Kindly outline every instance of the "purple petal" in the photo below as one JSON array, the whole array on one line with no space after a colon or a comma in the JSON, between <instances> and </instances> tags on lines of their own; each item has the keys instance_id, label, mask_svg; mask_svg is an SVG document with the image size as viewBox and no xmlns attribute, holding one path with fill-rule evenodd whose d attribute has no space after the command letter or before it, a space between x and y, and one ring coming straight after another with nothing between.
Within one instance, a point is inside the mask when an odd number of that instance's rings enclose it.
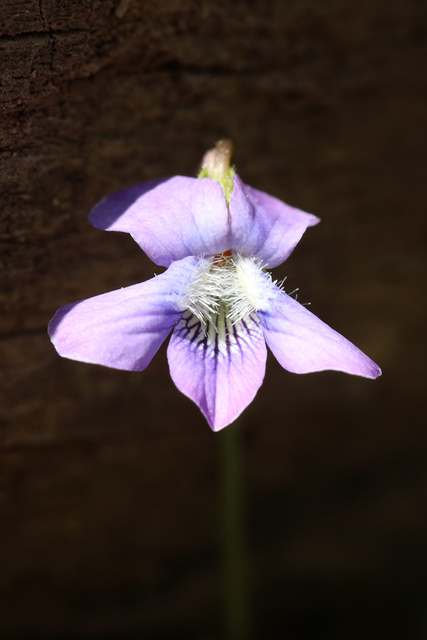
<instances>
[{"instance_id":1,"label":"purple petal","mask_svg":"<svg viewBox=\"0 0 427 640\"><path fill-rule=\"evenodd\" d=\"M197 258L188 258L174 264L164 273L145 282L107 293L62 307L55 315L49 325L49 334L54 345L60 355L72 359L130 371L140 371L145 369L182 314L178 302L199 261Z\"/></svg>"},{"instance_id":2,"label":"purple petal","mask_svg":"<svg viewBox=\"0 0 427 640\"><path fill-rule=\"evenodd\" d=\"M105 199L95 206L88 218L95 227L106 230L128 232L152 260L158 265L168 266L174 261L190 256L212 255L228 250L230 246L228 215L225 199L219 182L206 178L200 179L178 176L166 180L150 182L115 193Z\"/></svg>"},{"instance_id":3,"label":"purple petal","mask_svg":"<svg viewBox=\"0 0 427 640\"><path fill-rule=\"evenodd\" d=\"M233 326L227 321L229 334L225 334L224 317L219 319L218 332L211 326L206 336L198 319L187 311L176 326L168 348L168 357L171 376L178 389L198 405L214 431L218 431L235 420L254 398L263 381L266 361L266 347L259 322L250 318Z\"/></svg>"},{"instance_id":4,"label":"purple petal","mask_svg":"<svg viewBox=\"0 0 427 640\"><path fill-rule=\"evenodd\" d=\"M381 373L380 368L358 348L337 332L331 328L300 304L288 295L282 293L270 302L269 308L257 312L263 328L266 343L282 366L289 371L300 374L324 370L335 370L370 378L377 378Z\"/></svg>"},{"instance_id":5,"label":"purple petal","mask_svg":"<svg viewBox=\"0 0 427 640\"><path fill-rule=\"evenodd\" d=\"M230 203L230 210L232 241L232 249L246 256L256 256L262 260L265 267L272 268L280 264L286 260L301 238L307 227L317 224L320 220L315 216L292 207L274 197L246 185L235 174L234 187Z\"/></svg>"}]
</instances>

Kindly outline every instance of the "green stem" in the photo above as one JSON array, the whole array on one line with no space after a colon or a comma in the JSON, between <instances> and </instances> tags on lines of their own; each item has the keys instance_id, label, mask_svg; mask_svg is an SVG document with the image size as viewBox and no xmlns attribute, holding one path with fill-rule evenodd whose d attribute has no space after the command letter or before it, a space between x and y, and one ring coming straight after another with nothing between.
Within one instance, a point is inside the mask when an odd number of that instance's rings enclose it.
<instances>
[{"instance_id":1,"label":"green stem","mask_svg":"<svg viewBox=\"0 0 427 640\"><path fill-rule=\"evenodd\" d=\"M221 443L222 516L223 577L224 585L223 591L224 605L224 621L227 640L248 640L250 636L250 628L248 598L248 585L245 561L242 473L241 464L241 439L240 426L236 422L226 428L220 435Z\"/></svg>"}]
</instances>

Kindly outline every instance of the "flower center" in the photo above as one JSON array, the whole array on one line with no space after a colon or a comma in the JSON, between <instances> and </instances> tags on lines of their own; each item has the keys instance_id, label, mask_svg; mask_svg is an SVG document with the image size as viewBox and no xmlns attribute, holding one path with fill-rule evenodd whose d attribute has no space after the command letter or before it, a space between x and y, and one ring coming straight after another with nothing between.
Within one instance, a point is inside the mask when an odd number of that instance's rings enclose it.
<instances>
[{"instance_id":1,"label":"flower center","mask_svg":"<svg viewBox=\"0 0 427 640\"><path fill-rule=\"evenodd\" d=\"M233 325L237 323L259 309L262 302L271 291L272 283L270 274L263 272L261 264L254 258L245 258L238 254L233 256L231 251L208 258L202 258L196 271L182 298L181 303L183 310L188 310L199 319L206 332L210 324L217 328L219 315L223 315Z\"/></svg>"}]
</instances>

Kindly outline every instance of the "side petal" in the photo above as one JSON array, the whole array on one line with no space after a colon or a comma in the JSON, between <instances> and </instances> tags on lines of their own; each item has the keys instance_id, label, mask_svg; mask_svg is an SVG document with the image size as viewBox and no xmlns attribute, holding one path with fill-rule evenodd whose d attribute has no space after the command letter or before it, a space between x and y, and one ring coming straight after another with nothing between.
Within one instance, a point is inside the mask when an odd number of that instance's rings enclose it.
<instances>
[{"instance_id":1,"label":"side petal","mask_svg":"<svg viewBox=\"0 0 427 640\"><path fill-rule=\"evenodd\" d=\"M264 379L267 352L260 325L256 317L250 317L234 326L221 315L218 320L217 332L211 325L206 336L198 319L187 311L182 317L175 329L168 347L168 358L171 376L178 389L197 404L213 430L218 431L235 420L254 398Z\"/></svg>"},{"instance_id":2,"label":"side petal","mask_svg":"<svg viewBox=\"0 0 427 640\"><path fill-rule=\"evenodd\" d=\"M273 268L286 260L301 238L307 227L317 224L320 220L315 216L292 207L272 196L245 185L236 174L234 180L234 186L230 203L231 239L231 248L242 255L260 258L266 268Z\"/></svg>"},{"instance_id":3,"label":"side petal","mask_svg":"<svg viewBox=\"0 0 427 640\"><path fill-rule=\"evenodd\" d=\"M228 250L230 241L227 206L220 184L208 178L200 179L178 176L169 179L145 183L113 194L96 205L89 216L91 223L97 228L106 230L128 232L145 252L157 265L168 266L174 261L190 256L212 255Z\"/></svg>"},{"instance_id":4,"label":"side petal","mask_svg":"<svg viewBox=\"0 0 427 640\"><path fill-rule=\"evenodd\" d=\"M60 355L67 358L123 370L138 371L145 369L182 314L179 304L179 300L198 263L198 258L187 258L173 265L164 273L145 282L124 288L64 306L58 311L50 322L48 330L53 344Z\"/></svg>"},{"instance_id":5,"label":"side petal","mask_svg":"<svg viewBox=\"0 0 427 640\"><path fill-rule=\"evenodd\" d=\"M381 369L367 356L348 340L331 328L291 297L282 292L274 297L266 309L258 311L258 315L263 328L265 340L275 357L284 368L291 372L300 374L326 370L335 370L370 378L377 378L381 373Z\"/></svg>"}]
</instances>

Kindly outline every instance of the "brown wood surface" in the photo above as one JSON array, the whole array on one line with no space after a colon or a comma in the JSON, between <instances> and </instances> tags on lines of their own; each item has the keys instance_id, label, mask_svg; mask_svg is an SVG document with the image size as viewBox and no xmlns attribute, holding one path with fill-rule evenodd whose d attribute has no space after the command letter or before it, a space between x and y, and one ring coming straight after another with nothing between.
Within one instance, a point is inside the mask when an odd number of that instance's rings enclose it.
<instances>
[{"instance_id":1,"label":"brown wood surface","mask_svg":"<svg viewBox=\"0 0 427 640\"><path fill-rule=\"evenodd\" d=\"M0 638L220 638L217 500L217 457L221 435L212 434L195 407L175 389L169 378L164 347L141 375L119 372L59 359L46 336L46 324L59 305L150 278L156 269L127 235L95 231L86 220L90 208L107 193L146 180L175 174L194 175L202 155L220 136L234 139L236 167L245 181L323 218L320 226L309 230L292 257L274 276L288 276L287 291L300 287L300 301L311 300L313 311L356 343L383 367L383 377L375 383L334 373L291 376L270 357L265 383L243 420L255 638L375 640L426 637L427 460L425 415L426 155L426 8L418 0L342 0L149 1L7 0L0 4L0 508Z\"/></svg>"}]
</instances>

